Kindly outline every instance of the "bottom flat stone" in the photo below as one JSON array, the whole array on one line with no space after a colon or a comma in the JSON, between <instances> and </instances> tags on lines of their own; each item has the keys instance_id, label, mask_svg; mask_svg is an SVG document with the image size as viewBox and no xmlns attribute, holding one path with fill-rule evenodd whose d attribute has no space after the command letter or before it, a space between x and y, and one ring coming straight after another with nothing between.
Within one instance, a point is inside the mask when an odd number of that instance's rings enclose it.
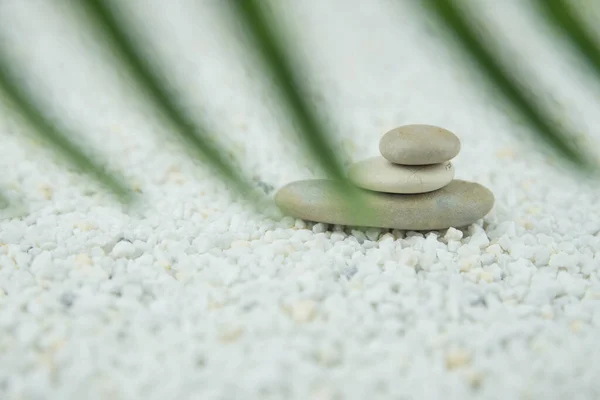
<instances>
[{"instance_id":1,"label":"bottom flat stone","mask_svg":"<svg viewBox=\"0 0 600 400\"><path fill-rule=\"evenodd\" d=\"M435 230L469 225L484 217L494 206L494 197L490 190L477 183L459 180L454 180L446 186L436 191L418 194L395 194L364 191L364 200L372 213L367 221L355 213L349 213L344 210L344 200L341 194L335 190L331 180L306 180L293 182L281 188L275 196L275 203L285 214L310 221L353 226L364 226L408 230Z\"/></svg>"}]
</instances>

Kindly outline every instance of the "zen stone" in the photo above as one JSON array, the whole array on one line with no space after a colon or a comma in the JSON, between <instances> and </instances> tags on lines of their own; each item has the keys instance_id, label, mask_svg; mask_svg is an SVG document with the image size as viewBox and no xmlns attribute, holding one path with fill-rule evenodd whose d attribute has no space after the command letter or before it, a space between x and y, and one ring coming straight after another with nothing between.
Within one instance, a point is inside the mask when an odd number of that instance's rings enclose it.
<instances>
[{"instance_id":1,"label":"zen stone","mask_svg":"<svg viewBox=\"0 0 600 400\"><path fill-rule=\"evenodd\" d=\"M310 221L353 226L362 226L408 230L435 230L469 225L484 217L494 206L494 196L489 190L480 184L455 179L448 185L436 191L419 194L395 194L361 191L370 215L347 211L343 195L333 186L333 181L320 179L299 181L288 184L279 190L275 197L276 204L285 213L294 217Z\"/></svg>"},{"instance_id":2,"label":"zen stone","mask_svg":"<svg viewBox=\"0 0 600 400\"><path fill-rule=\"evenodd\" d=\"M409 166L394 164L382 157L375 157L355 163L348 170L348 178L361 188L379 192L406 194L423 193L433 191L442 188L452 181L455 173L454 168L451 162L420 166Z\"/></svg>"},{"instance_id":3,"label":"zen stone","mask_svg":"<svg viewBox=\"0 0 600 400\"><path fill-rule=\"evenodd\" d=\"M380 140L380 152L383 157L393 163L408 165L421 165L441 163L452 159L459 153L461 145L458 137L451 132L442 128L429 125L408 125L396 128L386 133Z\"/></svg>"}]
</instances>

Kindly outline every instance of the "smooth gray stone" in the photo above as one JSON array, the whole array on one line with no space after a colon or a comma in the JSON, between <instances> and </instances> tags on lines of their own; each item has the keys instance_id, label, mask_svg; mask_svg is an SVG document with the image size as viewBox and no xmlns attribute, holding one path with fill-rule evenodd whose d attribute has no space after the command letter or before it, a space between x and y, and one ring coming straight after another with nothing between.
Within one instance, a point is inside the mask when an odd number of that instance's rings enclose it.
<instances>
[{"instance_id":1,"label":"smooth gray stone","mask_svg":"<svg viewBox=\"0 0 600 400\"><path fill-rule=\"evenodd\" d=\"M381 156L378 156L353 163L348 170L348 177L358 187L369 190L388 193L407 194L425 193L439 189L447 185L453 180L455 171L451 162L418 166L408 166L391 163Z\"/></svg>"},{"instance_id":2,"label":"smooth gray stone","mask_svg":"<svg viewBox=\"0 0 600 400\"><path fill-rule=\"evenodd\" d=\"M285 214L305 220L332 224L386 228L392 228L404 230L435 230L469 225L484 217L494 206L494 196L489 190L480 184L455 179L448 185L436 191L420 194L394 194L362 191L367 207L372 212L367 219L360 213L346 211L343 195L336 190L332 180L319 179L298 181L289 184L280 189L275 196L275 203Z\"/></svg>"},{"instance_id":3,"label":"smooth gray stone","mask_svg":"<svg viewBox=\"0 0 600 400\"><path fill-rule=\"evenodd\" d=\"M388 160L393 163L405 165L421 165L441 163L453 159L459 152L461 147L459 138L451 132L439 127L428 125L408 125L396 128L388 132L381 138L379 147L381 155Z\"/></svg>"}]
</instances>

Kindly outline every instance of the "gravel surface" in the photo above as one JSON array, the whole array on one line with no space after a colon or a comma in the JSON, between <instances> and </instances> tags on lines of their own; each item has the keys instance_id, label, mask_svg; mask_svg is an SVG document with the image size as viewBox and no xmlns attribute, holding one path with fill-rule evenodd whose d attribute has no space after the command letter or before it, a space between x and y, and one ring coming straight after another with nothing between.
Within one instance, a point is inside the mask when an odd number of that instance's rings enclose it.
<instances>
[{"instance_id":1,"label":"gravel surface","mask_svg":"<svg viewBox=\"0 0 600 400\"><path fill-rule=\"evenodd\" d=\"M29 138L9 112L0 113L0 183L29 210L25 217L0 220L0 399L380 399L590 399L600 397L600 345L600 194L597 183L579 179L531 140L518 116L502 104L496 108L496 90L478 86L478 75L454 55L431 24L417 18L413 1L319 0L275 2L292 31L296 61L307 66L311 86L308 94L336 133L336 146L353 161L377 155L379 136L395 126L411 123L435 124L455 132L462 140L462 151L455 160L456 178L476 181L489 187L496 196L496 208L482 221L469 227L424 233L346 228L307 223L290 218L259 216L232 200L231 192L196 160L187 158L177 143L166 139L171 128L130 91L128 75L105 62L110 54L76 24L62 2L8 0L0 1L0 42L7 45L32 89L42 93L47 109L73 128L129 180L144 199L141 208L126 211L104 192L59 164L40 142ZM269 194L289 181L321 175L298 145L295 129L277 112L278 97L244 51L248 39L240 32L231 34L213 0L132 0L120 3L137 11L133 19L160 59L182 101L207 121L216 139L239 158L241 169ZM524 2L487 0L474 3L486 14L489 30L501 29L534 94L551 107L558 124L569 126L597 149L600 120L597 86L588 84L588 73L519 5Z\"/></svg>"}]
</instances>

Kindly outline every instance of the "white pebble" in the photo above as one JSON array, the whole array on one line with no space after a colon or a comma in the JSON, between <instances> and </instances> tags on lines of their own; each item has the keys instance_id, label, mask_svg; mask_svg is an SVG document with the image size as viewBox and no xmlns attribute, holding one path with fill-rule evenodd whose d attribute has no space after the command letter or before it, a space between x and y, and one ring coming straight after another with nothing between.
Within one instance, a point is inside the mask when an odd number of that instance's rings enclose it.
<instances>
[{"instance_id":1,"label":"white pebble","mask_svg":"<svg viewBox=\"0 0 600 400\"><path fill-rule=\"evenodd\" d=\"M316 311L316 305L317 305L314 301L310 300L304 300L296 303L292 305L291 310L292 316L294 320L301 323L305 323L311 321L315 317Z\"/></svg>"},{"instance_id":2,"label":"white pebble","mask_svg":"<svg viewBox=\"0 0 600 400\"><path fill-rule=\"evenodd\" d=\"M482 231L475 233L470 239L469 244L476 246L480 248L483 248L488 246L490 242L488 237L486 233L483 231Z\"/></svg>"},{"instance_id":3,"label":"white pebble","mask_svg":"<svg viewBox=\"0 0 600 400\"><path fill-rule=\"evenodd\" d=\"M299 219L296 219L295 224L294 222L294 227L297 229L304 229L306 228L306 224L303 220Z\"/></svg>"},{"instance_id":4,"label":"white pebble","mask_svg":"<svg viewBox=\"0 0 600 400\"><path fill-rule=\"evenodd\" d=\"M111 251L111 255L118 258L128 258L133 257L136 253L136 247L131 243L125 240L122 240L115 245Z\"/></svg>"},{"instance_id":5,"label":"white pebble","mask_svg":"<svg viewBox=\"0 0 600 400\"><path fill-rule=\"evenodd\" d=\"M370 229L366 231L366 235L369 240L373 241L377 241L379 237L380 231L379 229Z\"/></svg>"},{"instance_id":6,"label":"white pebble","mask_svg":"<svg viewBox=\"0 0 600 400\"><path fill-rule=\"evenodd\" d=\"M53 267L52 254L48 251L44 251L35 257L31 265L31 271L40 276L45 277L50 276Z\"/></svg>"},{"instance_id":7,"label":"white pebble","mask_svg":"<svg viewBox=\"0 0 600 400\"><path fill-rule=\"evenodd\" d=\"M346 235L342 232L335 232L333 233L332 233L330 238L333 244L340 241L343 241L346 237Z\"/></svg>"},{"instance_id":8,"label":"white pebble","mask_svg":"<svg viewBox=\"0 0 600 400\"><path fill-rule=\"evenodd\" d=\"M452 227L450 228L449 228L443 238L447 241L458 241L462 239L463 235L462 231L459 230Z\"/></svg>"},{"instance_id":9,"label":"white pebble","mask_svg":"<svg viewBox=\"0 0 600 400\"><path fill-rule=\"evenodd\" d=\"M318 223L314 225L312 230L313 230L314 233L321 233L326 232L327 228L326 224L320 223Z\"/></svg>"},{"instance_id":10,"label":"white pebble","mask_svg":"<svg viewBox=\"0 0 600 400\"><path fill-rule=\"evenodd\" d=\"M535 251L534 255L535 263L538 266L544 266L548 265L551 255L550 251L547 247L541 246Z\"/></svg>"},{"instance_id":11,"label":"white pebble","mask_svg":"<svg viewBox=\"0 0 600 400\"><path fill-rule=\"evenodd\" d=\"M461 242L453 240L450 240L448 243L448 250L452 252L455 252L461 248Z\"/></svg>"}]
</instances>

